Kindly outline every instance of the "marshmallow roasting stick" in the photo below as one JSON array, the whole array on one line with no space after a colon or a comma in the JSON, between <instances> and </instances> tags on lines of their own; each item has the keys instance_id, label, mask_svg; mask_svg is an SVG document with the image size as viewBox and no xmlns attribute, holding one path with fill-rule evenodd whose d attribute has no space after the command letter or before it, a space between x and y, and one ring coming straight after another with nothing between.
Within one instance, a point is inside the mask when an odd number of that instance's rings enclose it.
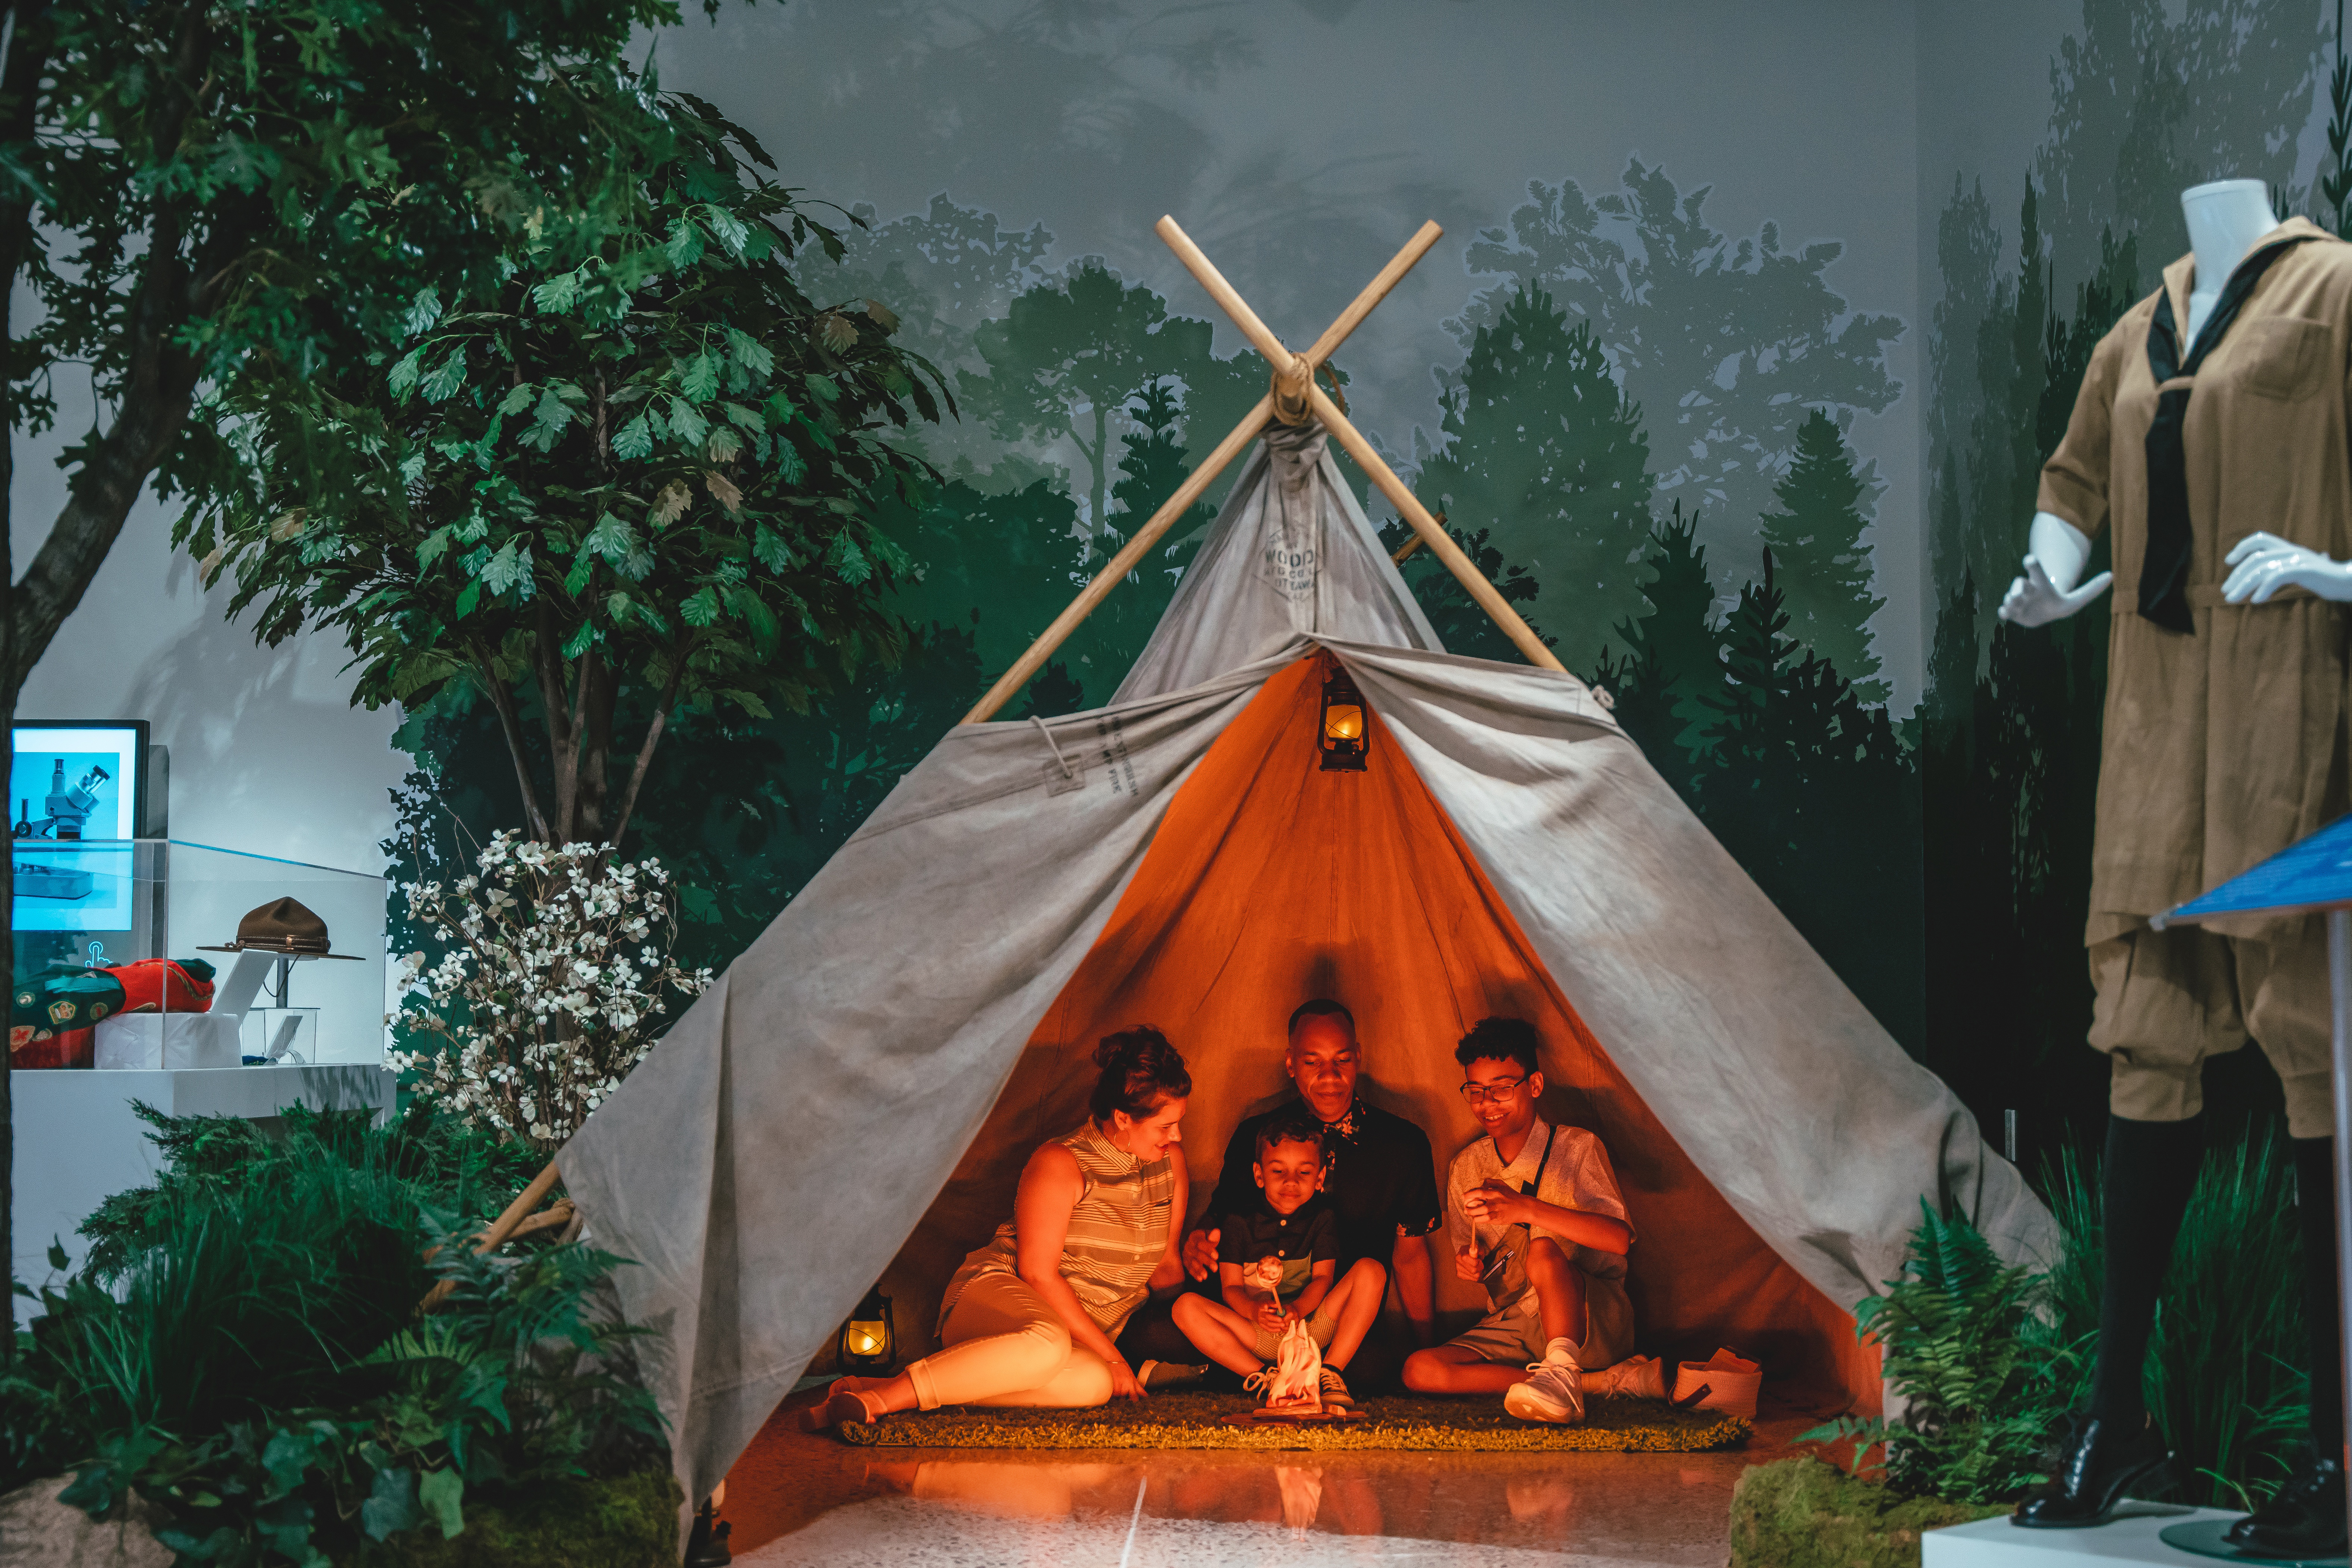
<instances>
[{"instance_id":1,"label":"marshmallow roasting stick","mask_svg":"<svg viewBox=\"0 0 2352 1568\"><path fill-rule=\"evenodd\" d=\"M1309 414L1323 424L1397 509L1401 516L1534 666L1559 671L1565 668L1518 616L1328 395L1315 384L1309 357L1292 354L1171 218L1162 217L1157 231L1208 292L1274 367L1276 415L1291 423L1303 423ZM1340 321L1353 326L1344 312Z\"/></svg>"},{"instance_id":2,"label":"marshmallow roasting stick","mask_svg":"<svg viewBox=\"0 0 2352 1568\"><path fill-rule=\"evenodd\" d=\"M1302 384L1332 353L1444 233L1434 222L1426 224L1341 313L1305 356L1280 355L1276 388L1258 402L1078 595L960 721L966 724L986 721L1013 697L1095 607L1140 563L1152 547L1263 430L1268 419L1286 413L1285 404L1303 414L1305 400L1289 377ZM1162 217L1157 230L1172 247L1192 245L1170 217ZM1257 320L1234 294L1231 298L1252 323Z\"/></svg>"}]
</instances>

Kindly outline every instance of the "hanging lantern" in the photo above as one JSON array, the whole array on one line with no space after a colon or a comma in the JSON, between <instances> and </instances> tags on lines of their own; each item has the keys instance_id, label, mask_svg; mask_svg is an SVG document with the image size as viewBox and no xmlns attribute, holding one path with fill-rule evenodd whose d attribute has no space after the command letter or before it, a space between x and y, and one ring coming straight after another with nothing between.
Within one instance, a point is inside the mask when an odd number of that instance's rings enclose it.
<instances>
[{"instance_id":1,"label":"hanging lantern","mask_svg":"<svg viewBox=\"0 0 2352 1568\"><path fill-rule=\"evenodd\" d=\"M839 1361L844 1371L859 1372L877 1371L893 1365L896 1359L889 1299L881 1293L878 1284L870 1289L840 1330L838 1344Z\"/></svg>"},{"instance_id":2,"label":"hanging lantern","mask_svg":"<svg viewBox=\"0 0 2352 1568\"><path fill-rule=\"evenodd\" d=\"M1328 662L1321 705L1318 765L1319 771L1365 771L1369 749L1368 711L1361 695L1343 668L1335 659Z\"/></svg>"}]
</instances>

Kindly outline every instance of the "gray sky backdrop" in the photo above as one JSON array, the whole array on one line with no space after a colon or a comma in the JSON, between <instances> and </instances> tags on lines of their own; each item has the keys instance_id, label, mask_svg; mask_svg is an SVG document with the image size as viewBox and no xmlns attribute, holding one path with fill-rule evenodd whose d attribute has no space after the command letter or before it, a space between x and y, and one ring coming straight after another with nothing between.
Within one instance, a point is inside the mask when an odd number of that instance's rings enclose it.
<instances>
[{"instance_id":1,"label":"gray sky backdrop","mask_svg":"<svg viewBox=\"0 0 2352 1568\"><path fill-rule=\"evenodd\" d=\"M935 191L1056 234L1055 262L1096 251L1191 314L1215 314L1150 235L1160 213L1176 213L1283 334L1311 336L1425 216L1446 225L1448 238L1349 349L1366 425L1399 451L1436 417L1432 366L1460 361L1441 324L1472 292L1461 252L1477 227L1503 221L1531 178L1610 190L1632 153L1660 163L1683 189L1711 183L1708 216L1734 237L1777 221L1791 245L1833 237L1848 247L1827 278L1853 308L1903 319L1891 365L1906 392L1883 416L1857 418L1853 439L1889 483L1877 506L1878 648L1896 680L1898 712L1918 697L1925 594L1920 482L1927 323L1938 290L1933 237L1955 173L1985 178L1995 213L2011 226L2021 178L2048 132L2053 51L2083 20L2081 0L1974 0L1965 7L1871 0L1705 0L1669 7L1524 0L1294 0L1169 9L1159 25L1126 3L943 5L921 0L794 0L691 22L660 46L667 81L709 96L765 139L795 184L893 216L922 208ZM373 870L392 820L384 795L407 765L388 745L397 716L351 710L341 648L315 638L261 651L167 548L168 515L151 499L141 504L91 591L31 678L26 717L148 717L174 752L174 823L182 837ZM28 560L63 496L50 440L19 443L14 493L17 560ZM2316 157L2317 121L2304 132L2305 172ZM1199 43L1213 28L1231 30L1223 51Z\"/></svg>"},{"instance_id":2,"label":"gray sky backdrop","mask_svg":"<svg viewBox=\"0 0 2352 1568\"><path fill-rule=\"evenodd\" d=\"M1707 184L1706 219L1736 238L1777 222L1785 249L1833 238L1847 247L1824 278L1853 310L1895 315L1908 327L1888 361L1906 395L1883 416L1857 417L1852 439L1886 481L1873 540L1880 591L1889 601L1874 627L1903 710L1917 699L1921 668L1921 233L1914 7L1878 0L1711 0L1669 7L1535 0L1268 0L1262 4L1160 5L1145 0L1049 6L1015 0L796 0L744 9L664 34L658 57L665 84L709 97L766 142L792 183L841 204L871 203L882 222L923 209L935 192L993 212L1008 229L1041 222L1056 237L1052 266L1091 253L1168 297L1172 310L1215 320L1221 353L1244 345L1150 231L1160 214L1173 214L1286 342L1308 342L1426 217L1448 234L1344 351L1360 421L1392 453L1410 453L1414 427L1436 433L1436 365L1458 365L1462 349L1442 328L1480 284L1462 266L1476 229L1504 223L1531 181L1573 179L1591 196L1612 189L1632 155L1658 165L1685 192ZM2065 9L2043 5L2045 40Z\"/></svg>"}]
</instances>

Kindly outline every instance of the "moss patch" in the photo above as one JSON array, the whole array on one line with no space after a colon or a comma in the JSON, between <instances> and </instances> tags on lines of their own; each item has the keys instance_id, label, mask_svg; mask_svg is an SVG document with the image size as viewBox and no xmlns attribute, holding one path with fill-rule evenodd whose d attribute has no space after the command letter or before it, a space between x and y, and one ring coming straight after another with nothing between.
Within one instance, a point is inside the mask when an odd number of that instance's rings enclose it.
<instances>
[{"instance_id":1,"label":"moss patch","mask_svg":"<svg viewBox=\"0 0 2352 1568\"><path fill-rule=\"evenodd\" d=\"M1750 1431L1748 1421L1714 1412L1682 1412L1657 1401L1593 1400L1582 1425L1551 1426L1521 1421L1502 1410L1500 1401L1377 1397L1360 1402L1366 1418L1341 1426L1226 1426L1222 1418L1255 1405L1246 1396L1185 1392L1079 1411L952 1407L892 1415L879 1423L847 1423L838 1429L843 1439L863 1446L1005 1448L1094 1448L1535 1451L1564 1450L1683 1452L1727 1447Z\"/></svg>"},{"instance_id":2,"label":"moss patch","mask_svg":"<svg viewBox=\"0 0 2352 1568\"><path fill-rule=\"evenodd\" d=\"M568 1568L675 1568L677 1552L677 1520L681 1499L674 1478L666 1469L603 1480L571 1479L535 1488L528 1494L495 1504L466 1502L463 1532L446 1541L430 1526L365 1546L342 1560L341 1568L542 1568L559 1563Z\"/></svg>"},{"instance_id":3,"label":"moss patch","mask_svg":"<svg viewBox=\"0 0 2352 1568\"><path fill-rule=\"evenodd\" d=\"M1898 1497L1883 1485L1858 1479L1836 1467L1812 1458L1795 1458L1746 1469L1737 1485L1731 1507L1731 1568L1917 1568L1922 1557L1922 1531L2011 1512L2009 1504L1953 1504L1932 1499Z\"/></svg>"}]
</instances>

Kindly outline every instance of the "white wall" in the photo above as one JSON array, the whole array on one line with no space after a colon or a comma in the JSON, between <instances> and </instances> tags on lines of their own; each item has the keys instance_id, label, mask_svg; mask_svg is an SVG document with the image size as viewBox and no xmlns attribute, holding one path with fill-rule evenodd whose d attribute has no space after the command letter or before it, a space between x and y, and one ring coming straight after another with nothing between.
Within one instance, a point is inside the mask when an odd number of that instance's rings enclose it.
<instances>
[{"instance_id":1,"label":"white wall","mask_svg":"<svg viewBox=\"0 0 2352 1568\"><path fill-rule=\"evenodd\" d=\"M393 828L388 791L406 772L406 759L388 745L400 716L391 708L372 713L351 706L346 655L337 641L304 635L273 650L257 647L248 627L226 622L228 584L203 591L192 561L168 545L173 515L149 493L138 504L89 590L35 668L19 701L22 718L144 719L171 753L171 836L176 839L375 874L385 867L380 845ZM16 444L16 479L11 491L14 549L20 574L66 498L55 435Z\"/></svg>"}]
</instances>

